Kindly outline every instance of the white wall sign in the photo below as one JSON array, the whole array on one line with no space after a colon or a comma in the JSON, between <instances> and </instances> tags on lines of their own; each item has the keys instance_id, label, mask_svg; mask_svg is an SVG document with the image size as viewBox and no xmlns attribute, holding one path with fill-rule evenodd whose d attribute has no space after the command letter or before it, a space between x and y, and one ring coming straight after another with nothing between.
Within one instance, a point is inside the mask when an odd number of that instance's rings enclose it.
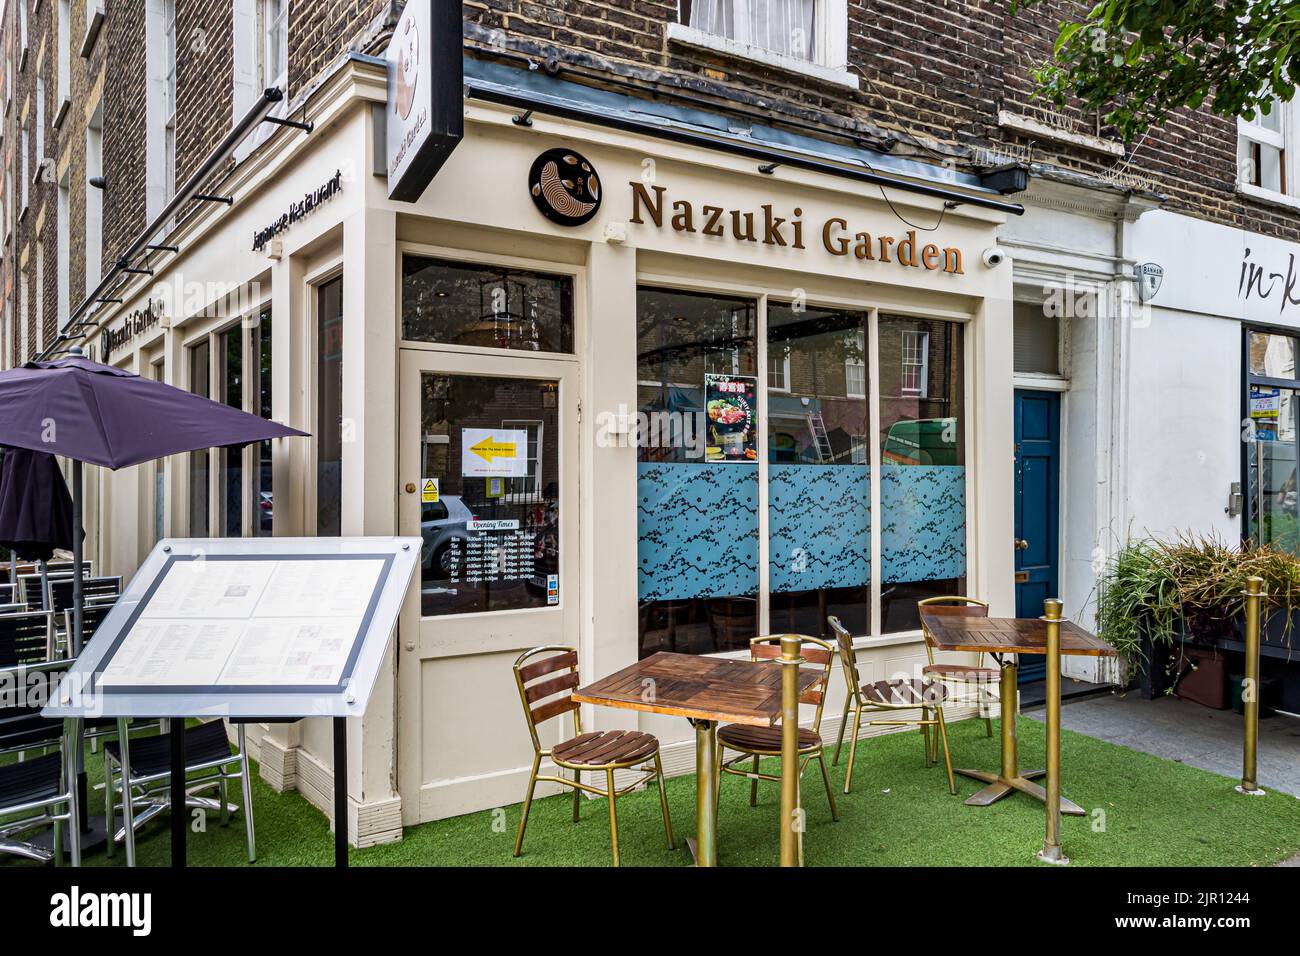
<instances>
[{"instance_id":1,"label":"white wall sign","mask_svg":"<svg viewBox=\"0 0 1300 956\"><path fill-rule=\"evenodd\" d=\"M528 434L527 430L476 428L463 428L462 433L462 475L468 477L527 477Z\"/></svg>"},{"instance_id":2,"label":"white wall sign","mask_svg":"<svg viewBox=\"0 0 1300 956\"><path fill-rule=\"evenodd\" d=\"M463 135L462 82L462 16L460 3L449 0L408 0L396 27L386 53L388 65L388 88L386 118L386 172L390 199L416 202Z\"/></svg>"}]
</instances>

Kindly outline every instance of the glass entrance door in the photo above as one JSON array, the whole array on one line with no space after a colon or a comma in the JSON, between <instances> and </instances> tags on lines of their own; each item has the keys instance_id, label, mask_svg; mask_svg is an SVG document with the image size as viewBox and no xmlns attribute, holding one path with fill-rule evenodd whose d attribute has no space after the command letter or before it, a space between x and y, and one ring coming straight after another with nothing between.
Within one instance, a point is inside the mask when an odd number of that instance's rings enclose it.
<instances>
[{"instance_id":1,"label":"glass entrance door","mask_svg":"<svg viewBox=\"0 0 1300 956\"><path fill-rule=\"evenodd\" d=\"M1297 499L1297 466L1300 435L1297 418L1300 413L1300 382L1297 378L1297 339L1284 335L1252 331L1247 334L1248 368L1247 399L1249 426L1246 430L1246 533L1252 542L1274 546L1293 554L1300 554L1300 503Z\"/></svg>"}]
</instances>

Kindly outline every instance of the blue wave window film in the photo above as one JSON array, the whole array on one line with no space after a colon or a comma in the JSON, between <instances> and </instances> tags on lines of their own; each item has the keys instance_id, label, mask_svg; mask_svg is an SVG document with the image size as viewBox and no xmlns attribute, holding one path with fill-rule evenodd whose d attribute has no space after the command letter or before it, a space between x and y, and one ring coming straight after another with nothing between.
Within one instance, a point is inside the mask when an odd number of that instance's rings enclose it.
<instances>
[{"instance_id":1,"label":"blue wave window film","mask_svg":"<svg viewBox=\"0 0 1300 956\"><path fill-rule=\"evenodd\" d=\"M723 464L639 462L637 486L638 528L638 600L670 600L754 594L758 587L758 465L740 462Z\"/></svg>"},{"instance_id":2,"label":"blue wave window film","mask_svg":"<svg viewBox=\"0 0 1300 956\"><path fill-rule=\"evenodd\" d=\"M966 574L966 530L965 467L960 465L882 465L881 470L881 535L883 580L887 582L911 582L959 578Z\"/></svg>"},{"instance_id":3,"label":"blue wave window film","mask_svg":"<svg viewBox=\"0 0 1300 956\"><path fill-rule=\"evenodd\" d=\"M807 464L769 465L769 588L775 593L869 586L871 578L870 468L866 466Z\"/></svg>"}]
</instances>

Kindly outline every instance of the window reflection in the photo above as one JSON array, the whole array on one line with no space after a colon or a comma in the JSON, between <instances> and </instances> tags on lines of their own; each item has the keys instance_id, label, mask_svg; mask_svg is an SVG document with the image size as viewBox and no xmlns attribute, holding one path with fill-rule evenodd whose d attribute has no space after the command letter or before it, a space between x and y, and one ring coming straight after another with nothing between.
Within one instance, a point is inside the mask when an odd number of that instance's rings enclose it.
<instances>
[{"instance_id":1,"label":"window reflection","mask_svg":"<svg viewBox=\"0 0 1300 956\"><path fill-rule=\"evenodd\" d=\"M776 387L769 374L768 409L769 590L771 631L826 635L828 614L837 614L854 633L869 633L871 569L869 456L866 443L869 430L864 313L803 308L768 302L768 362L784 369L782 387Z\"/></svg>"},{"instance_id":2,"label":"window reflection","mask_svg":"<svg viewBox=\"0 0 1300 956\"><path fill-rule=\"evenodd\" d=\"M640 656L644 657L661 650L700 653L743 649L757 632L758 611L756 419L749 412L757 390L756 303L749 299L641 288L637 298L638 373L638 575Z\"/></svg>"},{"instance_id":3,"label":"window reflection","mask_svg":"<svg viewBox=\"0 0 1300 956\"><path fill-rule=\"evenodd\" d=\"M965 571L965 496L962 326L956 322L882 315L878 326L881 465L882 630L886 633L920 627L915 601L928 596L963 592Z\"/></svg>"}]
</instances>

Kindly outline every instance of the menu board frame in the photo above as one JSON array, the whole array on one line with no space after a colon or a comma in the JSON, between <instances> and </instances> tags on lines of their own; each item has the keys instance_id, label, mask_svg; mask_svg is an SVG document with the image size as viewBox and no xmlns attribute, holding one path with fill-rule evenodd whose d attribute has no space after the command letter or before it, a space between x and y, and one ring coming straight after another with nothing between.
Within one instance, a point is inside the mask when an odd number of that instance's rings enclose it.
<instances>
[{"instance_id":1,"label":"menu board frame","mask_svg":"<svg viewBox=\"0 0 1300 956\"><path fill-rule=\"evenodd\" d=\"M166 539L158 543L67 674L43 712L50 717L209 716L268 719L319 716L359 716L364 711L386 653L420 555L420 538L337 538ZM355 615L333 611L337 629L349 635L324 662L331 677L313 684L273 677L260 681L167 681L167 660L148 648L156 679L123 682L109 679L132 651L142 654L141 645L152 638L146 625L175 620L178 628L228 628L246 621L234 647L242 647L243 638L253 626L274 627L281 622L311 623L291 610L269 615L217 613L205 617L186 608L181 625L178 611L150 614L153 603L185 583L172 576L186 572L197 581L200 567L215 567L229 562L268 563L268 570L259 574L268 582L258 605L270 592L270 582L283 567L288 575L305 563L332 563L339 574L351 573L342 565L366 566ZM269 668L282 674L291 655Z\"/></svg>"}]
</instances>

